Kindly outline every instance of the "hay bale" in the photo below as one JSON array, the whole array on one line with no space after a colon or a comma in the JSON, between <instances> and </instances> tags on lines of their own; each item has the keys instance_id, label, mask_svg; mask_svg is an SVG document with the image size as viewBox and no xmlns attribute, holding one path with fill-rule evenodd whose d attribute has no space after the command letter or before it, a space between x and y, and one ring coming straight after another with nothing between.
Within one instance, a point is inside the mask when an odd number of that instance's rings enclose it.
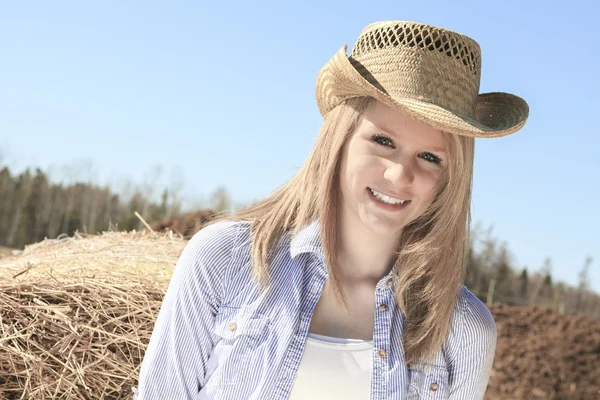
<instances>
[{"instance_id":1,"label":"hay bale","mask_svg":"<svg viewBox=\"0 0 600 400\"><path fill-rule=\"evenodd\" d=\"M8 247L2 246L0 244L0 259L8 256L12 255L16 250L13 249Z\"/></svg>"},{"instance_id":2,"label":"hay bale","mask_svg":"<svg viewBox=\"0 0 600 400\"><path fill-rule=\"evenodd\" d=\"M67 238L62 240L48 240L26 247L21 255L0 259L0 398L13 399L132 399L131 387L136 385L140 365L175 264L185 245L185 240L172 234L111 232L104 235Z\"/></svg>"}]
</instances>

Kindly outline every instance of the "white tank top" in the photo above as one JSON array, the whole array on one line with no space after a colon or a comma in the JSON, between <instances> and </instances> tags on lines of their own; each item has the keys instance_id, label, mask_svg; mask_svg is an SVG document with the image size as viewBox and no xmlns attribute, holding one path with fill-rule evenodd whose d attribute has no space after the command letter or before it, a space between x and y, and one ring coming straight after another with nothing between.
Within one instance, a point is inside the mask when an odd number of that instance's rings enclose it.
<instances>
[{"instance_id":1,"label":"white tank top","mask_svg":"<svg viewBox=\"0 0 600 400\"><path fill-rule=\"evenodd\" d=\"M372 340L363 340L338 338L309 333L299 368L297 372L289 399L294 400L326 400L338 399L351 400L365 400L370 398L370 385L372 365Z\"/></svg>"}]
</instances>

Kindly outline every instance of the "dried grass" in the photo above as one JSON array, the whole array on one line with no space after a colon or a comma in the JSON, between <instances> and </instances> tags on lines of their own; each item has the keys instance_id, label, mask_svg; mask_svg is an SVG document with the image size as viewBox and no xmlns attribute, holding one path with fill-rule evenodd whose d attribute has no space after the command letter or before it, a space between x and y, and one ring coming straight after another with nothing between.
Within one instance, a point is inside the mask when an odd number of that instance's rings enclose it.
<instances>
[{"instance_id":1,"label":"dried grass","mask_svg":"<svg viewBox=\"0 0 600 400\"><path fill-rule=\"evenodd\" d=\"M44 241L27 247L22 254L0 259L0 398L12 399L132 399L131 387L136 386L140 365L174 266L185 244L184 240L171 234L110 232L100 235L90 235Z\"/></svg>"}]
</instances>

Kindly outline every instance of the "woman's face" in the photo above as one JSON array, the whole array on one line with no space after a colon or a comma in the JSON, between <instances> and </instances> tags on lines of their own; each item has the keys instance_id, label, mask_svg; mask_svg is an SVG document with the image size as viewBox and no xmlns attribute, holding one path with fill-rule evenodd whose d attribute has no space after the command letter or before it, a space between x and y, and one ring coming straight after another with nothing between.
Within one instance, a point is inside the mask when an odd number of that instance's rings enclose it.
<instances>
[{"instance_id":1,"label":"woman's face","mask_svg":"<svg viewBox=\"0 0 600 400\"><path fill-rule=\"evenodd\" d=\"M375 101L364 114L361 122L343 148L340 173L341 189L344 216L352 229L361 224L377 235L398 234L404 227L423 213L433 201L441 185L442 173L447 164L448 156L442 132L394 110L380 102Z\"/></svg>"}]
</instances>

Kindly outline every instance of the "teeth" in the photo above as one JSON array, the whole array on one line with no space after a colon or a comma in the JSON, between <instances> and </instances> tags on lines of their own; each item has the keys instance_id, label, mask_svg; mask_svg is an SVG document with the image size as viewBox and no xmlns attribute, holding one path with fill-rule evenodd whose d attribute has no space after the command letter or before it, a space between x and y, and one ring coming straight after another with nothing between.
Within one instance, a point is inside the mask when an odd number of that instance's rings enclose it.
<instances>
[{"instance_id":1,"label":"teeth","mask_svg":"<svg viewBox=\"0 0 600 400\"><path fill-rule=\"evenodd\" d=\"M382 201L391 204L402 204L407 200L403 200L390 197L378 192L374 191L374 190L369 188L369 189L373 195Z\"/></svg>"}]
</instances>

